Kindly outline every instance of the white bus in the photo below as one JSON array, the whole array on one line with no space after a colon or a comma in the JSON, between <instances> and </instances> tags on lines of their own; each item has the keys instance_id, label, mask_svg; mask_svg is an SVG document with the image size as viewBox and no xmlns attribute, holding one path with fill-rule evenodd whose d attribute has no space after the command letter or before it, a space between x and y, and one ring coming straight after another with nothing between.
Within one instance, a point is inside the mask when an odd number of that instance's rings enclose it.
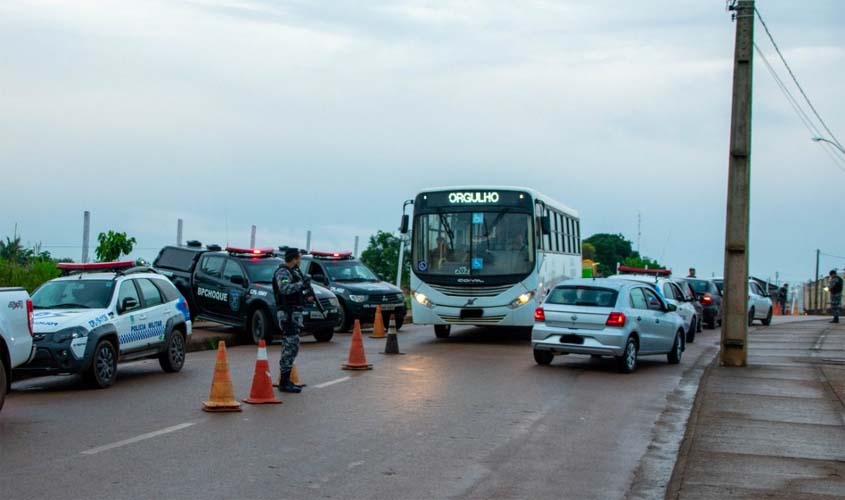
<instances>
[{"instance_id":1,"label":"white bus","mask_svg":"<svg viewBox=\"0 0 845 500\"><path fill-rule=\"evenodd\" d=\"M549 290L563 280L582 277L580 222L577 212L531 189L514 187L483 187L434 188L420 192L414 200L411 246L411 282L413 324L433 325L437 338L449 337L452 325L529 327L533 325L535 308ZM407 218L402 229L407 232Z\"/></svg>"}]
</instances>

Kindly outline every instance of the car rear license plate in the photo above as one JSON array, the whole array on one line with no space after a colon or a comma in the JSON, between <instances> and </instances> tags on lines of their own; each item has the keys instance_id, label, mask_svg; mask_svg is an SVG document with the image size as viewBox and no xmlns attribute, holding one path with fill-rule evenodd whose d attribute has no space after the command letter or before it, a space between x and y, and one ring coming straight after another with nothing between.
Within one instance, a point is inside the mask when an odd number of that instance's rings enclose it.
<instances>
[{"instance_id":1,"label":"car rear license plate","mask_svg":"<svg viewBox=\"0 0 845 500\"><path fill-rule=\"evenodd\" d=\"M582 336L569 334L567 335L562 335L560 339L561 343L573 344L577 344L579 345L583 344L584 340Z\"/></svg>"}]
</instances>

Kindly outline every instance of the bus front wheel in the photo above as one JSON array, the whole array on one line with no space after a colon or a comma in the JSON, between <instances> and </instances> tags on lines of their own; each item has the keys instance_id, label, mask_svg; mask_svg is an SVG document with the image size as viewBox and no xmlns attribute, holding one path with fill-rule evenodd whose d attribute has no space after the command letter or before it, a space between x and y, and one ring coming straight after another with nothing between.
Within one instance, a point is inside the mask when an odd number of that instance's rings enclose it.
<instances>
[{"instance_id":1,"label":"bus front wheel","mask_svg":"<svg viewBox=\"0 0 845 500\"><path fill-rule=\"evenodd\" d=\"M436 337L440 339L449 338L451 331L451 325L434 325L434 329Z\"/></svg>"}]
</instances>

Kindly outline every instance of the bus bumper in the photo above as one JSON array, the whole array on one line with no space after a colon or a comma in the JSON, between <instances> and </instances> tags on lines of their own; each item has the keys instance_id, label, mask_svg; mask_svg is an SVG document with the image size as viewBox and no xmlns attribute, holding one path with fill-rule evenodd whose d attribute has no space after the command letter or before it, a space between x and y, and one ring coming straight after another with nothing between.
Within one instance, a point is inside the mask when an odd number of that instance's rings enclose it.
<instances>
[{"instance_id":1,"label":"bus bumper","mask_svg":"<svg viewBox=\"0 0 845 500\"><path fill-rule=\"evenodd\" d=\"M533 326L535 305L534 300L515 309L507 306L495 307L480 307L483 315L473 318L461 317L461 311L465 308L436 305L432 308L425 307L415 303L412 307L413 321L415 325L463 325L492 326L519 326L526 327Z\"/></svg>"}]
</instances>

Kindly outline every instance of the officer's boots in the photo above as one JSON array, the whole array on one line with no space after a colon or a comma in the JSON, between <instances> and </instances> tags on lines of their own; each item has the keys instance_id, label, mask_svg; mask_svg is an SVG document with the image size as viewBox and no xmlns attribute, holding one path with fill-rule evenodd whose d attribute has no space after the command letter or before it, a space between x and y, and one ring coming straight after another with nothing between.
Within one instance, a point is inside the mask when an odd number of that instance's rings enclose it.
<instances>
[{"instance_id":1,"label":"officer's boots","mask_svg":"<svg viewBox=\"0 0 845 500\"><path fill-rule=\"evenodd\" d=\"M295 393L299 393L302 391L302 387L291 382L291 371L281 372L279 388L282 392Z\"/></svg>"}]
</instances>

